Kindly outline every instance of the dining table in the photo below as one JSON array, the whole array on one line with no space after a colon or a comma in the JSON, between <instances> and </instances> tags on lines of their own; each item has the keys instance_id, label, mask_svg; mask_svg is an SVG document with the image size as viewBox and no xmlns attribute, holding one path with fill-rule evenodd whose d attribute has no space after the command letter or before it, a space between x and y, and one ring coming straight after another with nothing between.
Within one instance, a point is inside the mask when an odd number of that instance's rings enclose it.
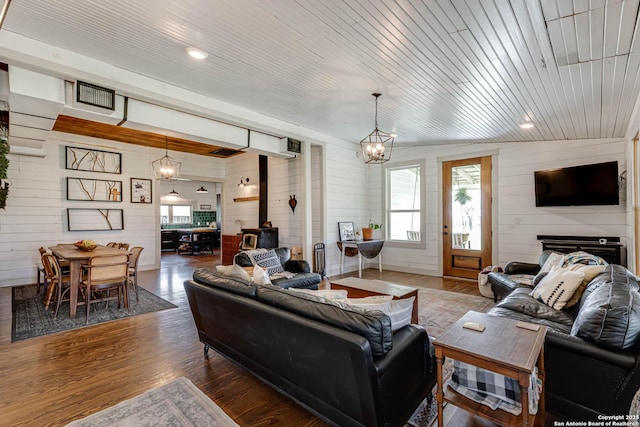
<instances>
[{"instance_id":1,"label":"dining table","mask_svg":"<svg viewBox=\"0 0 640 427\"><path fill-rule=\"evenodd\" d=\"M98 256L116 256L124 253L128 254L128 251L103 245L97 245L95 249L91 251L86 251L79 248L72 244L59 244L49 248L54 255L60 259L64 259L69 261L70 271L70 318L75 318L77 309L78 297L78 291L80 286L82 266L84 264L88 264L91 259Z\"/></svg>"}]
</instances>

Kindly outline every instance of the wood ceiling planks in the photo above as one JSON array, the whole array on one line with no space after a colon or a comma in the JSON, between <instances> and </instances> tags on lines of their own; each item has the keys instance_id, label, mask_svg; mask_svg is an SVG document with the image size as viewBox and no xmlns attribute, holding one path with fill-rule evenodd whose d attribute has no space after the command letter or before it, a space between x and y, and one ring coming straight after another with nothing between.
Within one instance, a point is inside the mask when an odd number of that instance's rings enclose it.
<instances>
[{"instance_id":1,"label":"wood ceiling planks","mask_svg":"<svg viewBox=\"0 0 640 427\"><path fill-rule=\"evenodd\" d=\"M143 146L163 149L167 148L172 151L177 151L220 158L225 158L243 153L242 151L230 149L225 147L206 144L195 141L187 140L164 135L117 126L64 115L59 115L55 123L53 129L55 131L111 140ZM211 154L212 152L219 149L223 149L229 153L228 155Z\"/></svg>"}]
</instances>

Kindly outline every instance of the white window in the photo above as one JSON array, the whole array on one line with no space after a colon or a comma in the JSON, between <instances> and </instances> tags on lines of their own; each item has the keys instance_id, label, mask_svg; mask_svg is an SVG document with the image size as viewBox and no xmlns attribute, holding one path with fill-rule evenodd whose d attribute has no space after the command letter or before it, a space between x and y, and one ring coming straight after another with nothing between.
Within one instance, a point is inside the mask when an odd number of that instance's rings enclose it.
<instances>
[{"instance_id":1,"label":"white window","mask_svg":"<svg viewBox=\"0 0 640 427\"><path fill-rule=\"evenodd\" d=\"M402 164L390 165L385 168L384 179L385 197L386 239L392 242L405 243L408 247L422 246L424 242L425 210L423 195L424 191L424 162L407 162Z\"/></svg>"},{"instance_id":2,"label":"white window","mask_svg":"<svg viewBox=\"0 0 640 427\"><path fill-rule=\"evenodd\" d=\"M191 206L187 205L160 205L160 216L161 224L184 224L191 223Z\"/></svg>"}]
</instances>

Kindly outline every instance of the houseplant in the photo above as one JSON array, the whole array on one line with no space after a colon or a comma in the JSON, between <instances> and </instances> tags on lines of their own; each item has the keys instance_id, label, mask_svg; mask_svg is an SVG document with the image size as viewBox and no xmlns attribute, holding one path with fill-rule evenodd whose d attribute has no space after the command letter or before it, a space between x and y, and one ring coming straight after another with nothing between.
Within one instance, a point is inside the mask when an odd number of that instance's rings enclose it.
<instances>
[{"instance_id":1,"label":"houseplant","mask_svg":"<svg viewBox=\"0 0 640 427\"><path fill-rule=\"evenodd\" d=\"M4 209L6 205L6 201L9 191L9 183L6 181L7 177L7 172L9 164L9 161L7 157L8 149L8 144L5 139L0 139L0 208Z\"/></svg>"},{"instance_id":2,"label":"houseplant","mask_svg":"<svg viewBox=\"0 0 640 427\"><path fill-rule=\"evenodd\" d=\"M377 223L373 222L371 218L370 218L368 227L364 227L362 228L362 232L363 240L373 240L373 234L374 230L378 230L382 228L382 224Z\"/></svg>"}]
</instances>

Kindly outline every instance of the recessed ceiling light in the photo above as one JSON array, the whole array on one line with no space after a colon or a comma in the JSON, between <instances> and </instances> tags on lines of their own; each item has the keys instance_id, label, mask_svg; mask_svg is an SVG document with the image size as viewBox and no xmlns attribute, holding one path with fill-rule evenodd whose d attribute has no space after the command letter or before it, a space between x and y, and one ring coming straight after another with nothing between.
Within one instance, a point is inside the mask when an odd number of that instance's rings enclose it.
<instances>
[{"instance_id":1,"label":"recessed ceiling light","mask_svg":"<svg viewBox=\"0 0 640 427\"><path fill-rule=\"evenodd\" d=\"M523 129L530 129L534 127L535 126L534 123L530 122L525 122L519 125Z\"/></svg>"},{"instance_id":2,"label":"recessed ceiling light","mask_svg":"<svg viewBox=\"0 0 640 427\"><path fill-rule=\"evenodd\" d=\"M204 59L208 57L207 53L199 49L192 47L188 47L186 50L191 57L198 59Z\"/></svg>"}]
</instances>

